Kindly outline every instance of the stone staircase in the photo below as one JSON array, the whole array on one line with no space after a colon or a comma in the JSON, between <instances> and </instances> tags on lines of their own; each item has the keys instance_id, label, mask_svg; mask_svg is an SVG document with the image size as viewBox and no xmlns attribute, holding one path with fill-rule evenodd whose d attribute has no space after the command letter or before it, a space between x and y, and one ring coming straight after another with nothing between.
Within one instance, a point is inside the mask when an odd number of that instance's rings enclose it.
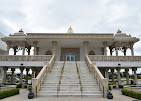
<instances>
[{"instance_id":1,"label":"stone staircase","mask_svg":"<svg viewBox=\"0 0 141 101\"><path fill-rule=\"evenodd\" d=\"M61 72L63 66L63 62L61 61L56 61L53 68L49 74L47 74L46 78L41 86L41 88L39 92L38 90L37 96L39 97L52 96L59 97L64 96L62 97L70 96L68 97L72 96L89 97L103 97L103 95L99 88L99 86L94 78L93 74L90 74L90 73L86 64L85 61L81 61L77 62L77 64L80 76L80 80L79 81L79 76L77 70L75 62L65 62L64 71L62 75L61 82L60 86L59 83ZM60 88L57 92L58 84ZM81 85L80 83L81 80Z\"/></svg>"}]
</instances>

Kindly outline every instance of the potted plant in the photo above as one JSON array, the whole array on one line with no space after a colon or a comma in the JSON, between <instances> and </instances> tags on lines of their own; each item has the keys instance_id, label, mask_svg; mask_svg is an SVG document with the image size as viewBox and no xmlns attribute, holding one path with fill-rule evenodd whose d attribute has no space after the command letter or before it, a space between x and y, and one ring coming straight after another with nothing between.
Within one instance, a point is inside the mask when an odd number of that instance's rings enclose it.
<instances>
[{"instance_id":1,"label":"potted plant","mask_svg":"<svg viewBox=\"0 0 141 101\"><path fill-rule=\"evenodd\" d=\"M109 88L107 95L108 100L109 99L113 99L113 94L111 92L111 86L107 87Z\"/></svg>"},{"instance_id":2,"label":"potted plant","mask_svg":"<svg viewBox=\"0 0 141 101\"><path fill-rule=\"evenodd\" d=\"M30 99L34 98L34 93L32 93L32 88L31 84L28 88L29 91L28 96L29 100Z\"/></svg>"}]
</instances>

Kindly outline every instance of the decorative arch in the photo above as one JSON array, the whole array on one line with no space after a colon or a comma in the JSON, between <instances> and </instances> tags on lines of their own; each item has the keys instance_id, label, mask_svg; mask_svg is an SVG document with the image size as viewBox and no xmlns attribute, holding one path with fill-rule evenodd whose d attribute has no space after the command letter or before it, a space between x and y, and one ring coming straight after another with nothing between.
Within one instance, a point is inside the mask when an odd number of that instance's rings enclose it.
<instances>
[{"instance_id":1,"label":"decorative arch","mask_svg":"<svg viewBox=\"0 0 141 101\"><path fill-rule=\"evenodd\" d=\"M91 50L88 55L95 55L95 54L93 50Z\"/></svg>"},{"instance_id":2,"label":"decorative arch","mask_svg":"<svg viewBox=\"0 0 141 101\"><path fill-rule=\"evenodd\" d=\"M52 55L52 53L49 49L45 54L46 55Z\"/></svg>"}]
</instances>

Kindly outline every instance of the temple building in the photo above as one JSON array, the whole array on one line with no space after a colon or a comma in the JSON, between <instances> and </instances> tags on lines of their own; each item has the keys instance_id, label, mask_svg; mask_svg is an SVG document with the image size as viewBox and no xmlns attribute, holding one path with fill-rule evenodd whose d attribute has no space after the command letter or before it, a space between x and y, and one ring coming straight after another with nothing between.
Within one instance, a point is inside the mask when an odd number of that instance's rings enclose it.
<instances>
[{"instance_id":1,"label":"temple building","mask_svg":"<svg viewBox=\"0 0 141 101\"><path fill-rule=\"evenodd\" d=\"M33 91L37 97L40 96L50 96L48 95L59 96L75 95L86 96L93 96L97 97L100 96L106 97L108 87L109 77L109 70L112 74L112 84L116 84L115 82L114 73L116 70L117 74L117 78L118 84L121 84L121 77L120 73L121 69L125 69L126 75L126 83L129 84L129 69L132 69L134 73L134 83L137 84L137 77L136 70L141 67L141 56L134 56L134 44L139 41L139 38L133 37L123 32L118 29L117 34L111 33L75 33L71 26L66 33L25 33L22 29L18 32L11 35L5 37L0 40L4 41L7 45L7 54L0 56L0 66L1 70L3 70L0 74L3 79L3 82L6 82L6 71L11 67L12 75L12 79L14 74L15 68L19 68L21 72L20 79L21 84L23 81L23 70L25 70L28 75L30 68L32 71L32 85ZM131 52L130 56L126 56L127 50L128 48ZM13 55L9 55L9 51L12 47L13 51ZM17 55L17 51L23 50L21 55ZM119 56L119 51L123 52L123 56ZM28 84L28 76L26 76L26 84ZM30 49L34 48L33 53ZM26 51L27 55L24 55Z\"/></svg>"}]
</instances>

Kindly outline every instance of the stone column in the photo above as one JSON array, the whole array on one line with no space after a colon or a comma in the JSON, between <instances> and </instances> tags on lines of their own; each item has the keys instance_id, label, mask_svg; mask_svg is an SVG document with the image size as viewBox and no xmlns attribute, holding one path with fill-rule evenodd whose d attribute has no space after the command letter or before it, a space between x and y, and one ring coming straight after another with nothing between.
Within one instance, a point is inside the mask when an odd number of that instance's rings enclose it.
<instances>
[{"instance_id":1,"label":"stone column","mask_svg":"<svg viewBox=\"0 0 141 101\"><path fill-rule=\"evenodd\" d=\"M33 42L34 50L34 55L37 55L37 46L38 42L36 41Z\"/></svg>"},{"instance_id":2,"label":"stone column","mask_svg":"<svg viewBox=\"0 0 141 101\"><path fill-rule=\"evenodd\" d=\"M35 72L36 68L34 67L31 68L32 72L32 78L35 78Z\"/></svg>"},{"instance_id":3,"label":"stone column","mask_svg":"<svg viewBox=\"0 0 141 101\"><path fill-rule=\"evenodd\" d=\"M105 41L103 42L104 50L104 55L107 55L107 51L106 46L107 48L107 42Z\"/></svg>"},{"instance_id":4,"label":"stone column","mask_svg":"<svg viewBox=\"0 0 141 101\"><path fill-rule=\"evenodd\" d=\"M27 50L28 54L29 55L30 55L30 51L31 47L29 46L27 47L28 51Z\"/></svg>"},{"instance_id":5,"label":"stone column","mask_svg":"<svg viewBox=\"0 0 141 101\"><path fill-rule=\"evenodd\" d=\"M56 55L57 42L56 41L52 41L53 51L53 55L57 56Z\"/></svg>"},{"instance_id":6,"label":"stone column","mask_svg":"<svg viewBox=\"0 0 141 101\"><path fill-rule=\"evenodd\" d=\"M129 70L130 69L125 69L126 77L126 84L129 84L129 72L128 74Z\"/></svg>"},{"instance_id":7,"label":"stone column","mask_svg":"<svg viewBox=\"0 0 141 101\"><path fill-rule=\"evenodd\" d=\"M25 52L26 42L22 42L23 48L22 55L25 55Z\"/></svg>"},{"instance_id":8,"label":"stone column","mask_svg":"<svg viewBox=\"0 0 141 101\"><path fill-rule=\"evenodd\" d=\"M114 79L114 69L111 69L112 77L112 84L115 84Z\"/></svg>"},{"instance_id":9,"label":"stone column","mask_svg":"<svg viewBox=\"0 0 141 101\"><path fill-rule=\"evenodd\" d=\"M13 46L14 51L14 55L16 55L17 49L16 51L17 47L16 45L14 48Z\"/></svg>"},{"instance_id":10,"label":"stone column","mask_svg":"<svg viewBox=\"0 0 141 101\"><path fill-rule=\"evenodd\" d=\"M39 47L37 47L37 56L39 52Z\"/></svg>"},{"instance_id":11,"label":"stone column","mask_svg":"<svg viewBox=\"0 0 141 101\"><path fill-rule=\"evenodd\" d=\"M26 68L26 80L25 84L28 84L28 76L29 68Z\"/></svg>"},{"instance_id":12,"label":"stone column","mask_svg":"<svg viewBox=\"0 0 141 101\"><path fill-rule=\"evenodd\" d=\"M134 48L133 47L134 43L132 42L130 42L129 45L130 45L131 55L134 56Z\"/></svg>"},{"instance_id":13,"label":"stone column","mask_svg":"<svg viewBox=\"0 0 141 101\"><path fill-rule=\"evenodd\" d=\"M85 55L85 56L88 55L88 44L89 42L88 41L84 41L83 45L84 43Z\"/></svg>"},{"instance_id":14,"label":"stone column","mask_svg":"<svg viewBox=\"0 0 141 101\"><path fill-rule=\"evenodd\" d=\"M121 77L120 72L120 68L115 69L117 70L117 74L118 84L121 84Z\"/></svg>"},{"instance_id":15,"label":"stone column","mask_svg":"<svg viewBox=\"0 0 141 101\"><path fill-rule=\"evenodd\" d=\"M137 76L136 72L137 68L133 68L134 74L134 83L137 84L138 84L137 80Z\"/></svg>"},{"instance_id":16,"label":"stone column","mask_svg":"<svg viewBox=\"0 0 141 101\"><path fill-rule=\"evenodd\" d=\"M15 68L11 68L12 73L11 78L11 83L14 83L14 74Z\"/></svg>"},{"instance_id":17,"label":"stone column","mask_svg":"<svg viewBox=\"0 0 141 101\"><path fill-rule=\"evenodd\" d=\"M126 53L127 47L123 47L124 51L124 56L126 56Z\"/></svg>"},{"instance_id":18,"label":"stone column","mask_svg":"<svg viewBox=\"0 0 141 101\"><path fill-rule=\"evenodd\" d=\"M118 56L118 43L116 41L114 45L115 45L116 56Z\"/></svg>"},{"instance_id":19,"label":"stone column","mask_svg":"<svg viewBox=\"0 0 141 101\"><path fill-rule=\"evenodd\" d=\"M6 82L6 78L8 67L3 67L4 72L3 81L5 84Z\"/></svg>"},{"instance_id":20,"label":"stone column","mask_svg":"<svg viewBox=\"0 0 141 101\"><path fill-rule=\"evenodd\" d=\"M113 48L112 46L109 47L110 51L110 55L112 56L113 50L112 52Z\"/></svg>"},{"instance_id":21,"label":"stone column","mask_svg":"<svg viewBox=\"0 0 141 101\"><path fill-rule=\"evenodd\" d=\"M23 83L23 75L24 67L20 67L20 72L21 70L20 77L20 83Z\"/></svg>"},{"instance_id":22,"label":"stone column","mask_svg":"<svg viewBox=\"0 0 141 101\"><path fill-rule=\"evenodd\" d=\"M9 55L10 43L9 41L6 42L7 46L7 55Z\"/></svg>"},{"instance_id":23,"label":"stone column","mask_svg":"<svg viewBox=\"0 0 141 101\"><path fill-rule=\"evenodd\" d=\"M109 72L109 68L106 68L105 71L105 77L109 79L109 75L108 70Z\"/></svg>"}]
</instances>

